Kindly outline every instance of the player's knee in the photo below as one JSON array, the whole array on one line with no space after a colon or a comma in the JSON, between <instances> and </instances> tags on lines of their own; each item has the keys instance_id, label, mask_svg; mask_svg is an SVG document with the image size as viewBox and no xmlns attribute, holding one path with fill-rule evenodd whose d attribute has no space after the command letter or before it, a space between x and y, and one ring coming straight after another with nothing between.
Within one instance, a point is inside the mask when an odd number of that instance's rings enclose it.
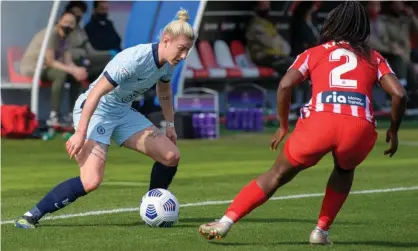
<instances>
[{"instance_id":1,"label":"player's knee","mask_svg":"<svg viewBox=\"0 0 418 251\"><path fill-rule=\"evenodd\" d=\"M81 177L81 178L85 192L89 193L94 191L99 188L100 185L102 181L102 177L101 177L98 175L90 175L92 176L84 177L85 178Z\"/></svg>"},{"instance_id":2,"label":"player's knee","mask_svg":"<svg viewBox=\"0 0 418 251\"><path fill-rule=\"evenodd\" d=\"M163 164L167 166L177 166L180 160L180 153L178 149L172 151L168 151L164 154L163 159Z\"/></svg>"}]
</instances>

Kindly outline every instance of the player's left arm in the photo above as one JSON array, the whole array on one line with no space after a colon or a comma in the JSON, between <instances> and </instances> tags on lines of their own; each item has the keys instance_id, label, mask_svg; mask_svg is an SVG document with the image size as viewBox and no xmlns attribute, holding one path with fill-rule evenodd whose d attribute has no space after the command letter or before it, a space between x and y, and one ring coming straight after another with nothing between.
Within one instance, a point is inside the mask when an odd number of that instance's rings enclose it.
<instances>
[{"instance_id":1,"label":"player's left arm","mask_svg":"<svg viewBox=\"0 0 418 251\"><path fill-rule=\"evenodd\" d=\"M170 82L171 80L171 73L161 78L159 82L157 84L157 95L159 99L160 105L162 109L163 115L166 122L166 135L175 145L176 143L177 137L174 125L174 115L172 95L172 90Z\"/></svg>"},{"instance_id":2,"label":"player's left arm","mask_svg":"<svg viewBox=\"0 0 418 251\"><path fill-rule=\"evenodd\" d=\"M172 90L171 86L169 82L165 83L164 81L160 80L157 85L157 95L159 99L160 105L162 109L163 114L166 121L172 123L174 122L174 116L173 105L172 94Z\"/></svg>"}]
</instances>

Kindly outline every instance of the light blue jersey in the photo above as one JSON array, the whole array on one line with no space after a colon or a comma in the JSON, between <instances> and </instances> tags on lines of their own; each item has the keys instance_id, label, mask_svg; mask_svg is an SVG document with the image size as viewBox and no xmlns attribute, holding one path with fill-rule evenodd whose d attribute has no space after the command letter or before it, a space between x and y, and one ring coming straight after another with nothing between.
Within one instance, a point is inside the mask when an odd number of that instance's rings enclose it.
<instances>
[{"instance_id":1,"label":"light blue jersey","mask_svg":"<svg viewBox=\"0 0 418 251\"><path fill-rule=\"evenodd\" d=\"M101 112L112 114L120 114L130 107L132 103L138 96L143 94L159 81L166 82L170 82L174 68L168 62L161 66L158 64L158 44L141 44L124 50L112 59L105 68L101 76L94 82L90 85L88 90L79 97L86 98L89 92L103 76L116 88L101 98L97 109Z\"/></svg>"},{"instance_id":2,"label":"light blue jersey","mask_svg":"<svg viewBox=\"0 0 418 251\"><path fill-rule=\"evenodd\" d=\"M90 85L88 90L79 97L75 105L73 113L74 126L77 127L86 98L91 90L103 76L115 87L112 91L102 97L90 121L86 138L95 140L102 143L110 145L110 138L114 139L119 146L133 134L153 124L141 114L131 109L131 105L134 100L152 87L159 81L167 83L171 80L172 74L174 67L167 63L163 65L159 65L158 58L158 43L153 44L141 44L124 50L115 56L108 64L99 78Z\"/></svg>"}]
</instances>

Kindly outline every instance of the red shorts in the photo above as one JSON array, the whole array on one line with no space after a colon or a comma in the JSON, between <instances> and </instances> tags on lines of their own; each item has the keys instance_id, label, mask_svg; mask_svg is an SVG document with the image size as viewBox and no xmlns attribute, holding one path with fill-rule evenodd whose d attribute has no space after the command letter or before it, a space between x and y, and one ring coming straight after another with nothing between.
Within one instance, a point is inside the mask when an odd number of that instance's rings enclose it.
<instances>
[{"instance_id":1,"label":"red shorts","mask_svg":"<svg viewBox=\"0 0 418 251\"><path fill-rule=\"evenodd\" d=\"M309 167L318 163L325 154L332 152L336 162L342 169L352 169L359 165L367 156L374 146L377 138L377 134L373 124L363 119L354 117L323 112L313 113L307 118L298 120L296 127L287 140L284 148L285 154L289 162L294 166L300 166Z\"/></svg>"}]
</instances>

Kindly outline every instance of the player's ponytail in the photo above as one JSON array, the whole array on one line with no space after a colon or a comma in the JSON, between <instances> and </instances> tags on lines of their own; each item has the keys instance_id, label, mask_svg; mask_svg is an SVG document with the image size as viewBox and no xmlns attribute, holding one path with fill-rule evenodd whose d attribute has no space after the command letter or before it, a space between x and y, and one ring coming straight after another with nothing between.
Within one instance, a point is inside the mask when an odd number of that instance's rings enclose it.
<instances>
[{"instance_id":1,"label":"player's ponytail","mask_svg":"<svg viewBox=\"0 0 418 251\"><path fill-rule=\"evenodd\" d=\"M193 29L191 25L188 23L189 17L188 11L182 8L177 12L176 19L167 24L162 33L163 34L168 34L172 36L172 37L176 37L182 35L183 35L187 37L192 40L195 40L195 34Z\"/></svg>"}]
</instances>

